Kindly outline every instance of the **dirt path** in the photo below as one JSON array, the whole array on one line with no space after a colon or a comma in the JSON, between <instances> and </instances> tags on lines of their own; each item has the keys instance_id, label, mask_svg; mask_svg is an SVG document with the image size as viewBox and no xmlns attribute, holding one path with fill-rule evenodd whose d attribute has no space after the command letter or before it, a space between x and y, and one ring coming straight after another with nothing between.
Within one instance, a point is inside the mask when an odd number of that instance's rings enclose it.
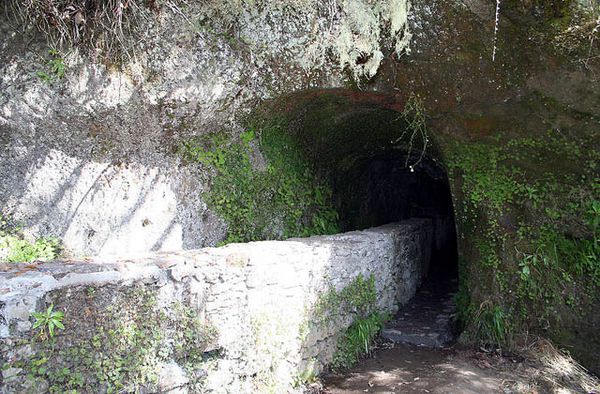
<instances>
[{"instance_id":1,"label":"dirt path","mask_svg":"<svg viewBox=\"0 0 600 394\"><path fill-rule=\"evenodd\" d=\"M422 348L408 345L398 345L394 348L378 350L371 358L366 360L357 367L342 376L330 375L324 381L326 388L323 392L332 394L343 393L474 393L502 393L503 378L494 370L481 368L474 362L455 350Z\"/></svg>"},{"instance_id":2,"label":"dirt path","mask_svg":"<svg viewBox=\"0 0 600 394\"><path fill-rule=\"evenodd\" d=\"M331 374L324 376L322 393L330 394L351 393L450 393L465 394L504 393L600 393L600 382L588 374L569 358L559 353L547 341L542 341L526 358L521 356L505 357L492 353L455 346L450 348L434 349L409 345L384 343L381 348L375 351L371 358L363 360L358 366L340 375Z\"/></svg>"},{"instance_id":3,"label":"dirt path","mask_svg":"<svg viewBox=\"0 0 600 394\"><path fill-rule=\"evenodd\" d=\"M380 349L373 353L372 357L363 361L354 369L342 375L330 375L325 378L326 393L475 393L500 393L505 380L494 371L481 367L463 351L447 346L453 339L454 296L457 286L457 280L430 281L422 286L410 302L399 310L396 316L386 325L379 343Z\"/></svg>"},{"instance_id":4,"label":"dirt path","mask_svg":"<svg viewBox=\"0 0 600 394\"><path fill-rule=\"evenodd\" d=\"M454 329L453 319L455 308L453 300L457 285L457 280L427 281L409 303L400 309L394 318L385 327L374 352L352 369L341 374L328 374L321 379L322 387L316 391L327 394L356 393L396 393L478 394L497 393L526 393L531 394L554 393L589 393L600 394L600 381L586 371L570 357L559 351L548 341L540 338L533 342L518 355L503 355L499 350L490 352L481 349L469 348L452 343L456 333Z\"/></svg>"}]
</instances>

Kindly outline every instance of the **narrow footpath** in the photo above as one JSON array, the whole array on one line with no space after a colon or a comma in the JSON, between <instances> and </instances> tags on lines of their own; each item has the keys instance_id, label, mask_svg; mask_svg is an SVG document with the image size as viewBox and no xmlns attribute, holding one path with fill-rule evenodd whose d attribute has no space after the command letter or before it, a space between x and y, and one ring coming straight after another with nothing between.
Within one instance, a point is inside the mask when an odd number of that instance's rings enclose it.
<instances>
[{"instance_id":1,"label":"narrow footpath","mask_svg":"<svg viewBox=\"0 0 600 394\"><path fill-rule=\"evenodd\" d=\"M385 393L389 394L410 393L463 394L504 393L600 393L600 383L597 378L589 374L569 357L556 350L549 342L541 339L532 344L527 353L506 355L498 351L489 351L464 347L456 344L455 338L457 334L454 322L455 307L453 297L456 291L456 280L443 282L433 281L425 284L413 299L398 312L394 319L386 325L372 354L350 370L339 374L328 374L323 377L320 393L325 394L358 393Z\"/></svg>"}]
</instances>

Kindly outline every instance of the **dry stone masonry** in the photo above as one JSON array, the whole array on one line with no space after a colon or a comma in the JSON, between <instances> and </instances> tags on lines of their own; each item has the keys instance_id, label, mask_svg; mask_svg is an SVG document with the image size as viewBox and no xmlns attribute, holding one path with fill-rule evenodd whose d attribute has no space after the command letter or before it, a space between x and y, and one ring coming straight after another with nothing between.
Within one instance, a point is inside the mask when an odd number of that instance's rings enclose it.
<instances>
[{"instance_id":1,"label":"dry stone masonry","mask_svg":"<svg viewBox=\"0 0 600 394\"><path fill-rule=\"evenodd\" d=\"M290 392L303 381L300 377L318 373L331 361L338 341L355 317L352 311L337 304L338 310L320 301L326 294L347 288L359 278L373 278L376 295L374 310L393 313L412 297L428 270L433 231L430 219L414 219L367 230L284 241L266 241L170 253L163 252L136 258L115 261L105 258L87 261L45 263L31 266L13 265L0 275L0 363L3 367L0 392L44 392L58 388L101 391L116 389L145 392ZM64 313L64 330L59 330L55 337L42 341L32 327L31 312L44 310L50 305Z\"/></svg>"}]
</instances>

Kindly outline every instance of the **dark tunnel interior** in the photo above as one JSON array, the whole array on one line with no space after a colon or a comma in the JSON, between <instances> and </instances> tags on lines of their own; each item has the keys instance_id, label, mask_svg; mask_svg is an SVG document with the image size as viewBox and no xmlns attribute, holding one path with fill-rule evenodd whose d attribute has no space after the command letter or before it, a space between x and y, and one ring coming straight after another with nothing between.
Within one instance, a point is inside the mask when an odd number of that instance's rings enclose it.
<instances>
[{"instance_id":1,"label":"dark tunnel interior","mask_svg":"<svg viewBox=\"0 0 600 394\"><path fill-rule=\"evenodd\" d=\"M338 176L333 179L334 198L338 210L343 231L363 229L412 218L427 218L431 220L434 228L431 263L429 277L438 280L454 278L458 277L456 233L451 193L446 173L439 165L429 158L425 158L412 168L406 166L406 156L393 151L386 153L382 153L358 162L348 173L352 176Z\"/></svg>"},{"instance_id":2,"label":"dark tunnel interior","mask_svg":"<svg viewBox=\"0 0 600 394\"><path fill-rule=\"evenodd\" d=\"M427 136L411 134L409 122L401 112L383 106L366 93L331 92L321 92L308 92L306 97L293 97L294 109L286 111L296 139L304 151L309 162L313 163L320 177L327 178L332 187L334 203L340 218L340 224L343 231L359 230L412 218L431 218L434 230L429 278L449 279L458 277L457 239L452 198L447 174L442 164L431 133Z\"/></svg>"}]
</instances>

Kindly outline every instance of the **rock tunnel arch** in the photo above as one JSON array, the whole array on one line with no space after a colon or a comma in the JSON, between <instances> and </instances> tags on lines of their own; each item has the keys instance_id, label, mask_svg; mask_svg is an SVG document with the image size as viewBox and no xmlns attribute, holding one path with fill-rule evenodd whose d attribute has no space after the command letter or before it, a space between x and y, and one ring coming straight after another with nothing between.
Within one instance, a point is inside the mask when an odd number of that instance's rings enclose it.
<instances>
[{"instance_id":1,"label":"rock tunnel arch","mask_svg":"<svg viewBox=\"0 0 600 394\"><path fill-rule=\"evenodd\" d=\"M331 185L334 203L339 215L341 231L360 230L412 218L431 218L434 230L431 261L429 275L437 279L457 279L458 272L457 234L454 215L453 201L448 178L441 155L436 146L435 136L428 130L413 130L414 107L412 111L405 111L408 99L379 93L352 91L343 89L324 89L297 92L269 102L259 110L259 117L282 116L288 125L287 129L316 171L317 176L326 180Z\"/></svg>"},{"instance_id":2,"label":"rock tunnel arch","mask_svg":"<svg viewBox=\"0 0 600 394\"><path fill-rule=\"evenodd\" d=\"M290 385L294 376L307 370L318 373L331 359L338 340L356 316L356 305L325 302L331 294L337 295L367 282L374 299L369 307L392 313L412 295L422 276L420 272L406 281L410 291L400 289L404 273L425 265L408 253L399 254L396 245L419 244L420 224L411 223L402 229L401 225L353 233L293 240L284 242L270 241L228 245L222 248L159 254L141 260L84 262L70 267L74 275L66 275L62 264L51 264L45 273L26 272L28 286L22 286L23 277L9 272L0 275L14 290L0 296L0 318L20 329L29 330L28 313L22 313L23 308L35 308L44 298L61 310L70 310L70 326L81 325L83 332L94 335L96 331L88 326L87 305L98 305L98 310L109 310L103 306L117 298L123 307L123 318L106 318L106 324L116 324L138 316L160 316L161 311L189 306L192 322L176 318L185 324L208 323L217 333L215 343L205 344L203 338L192 338L202 342L202 352L216 352L214 357L224 357L223 369L211 374L209 384L218 384L222 372L233 379L245 380L250 369L260 385L262 373L276 374L283 385ZM434 145L430 145L421 161L422 148L417 143L412 151L397 137L407 128L400 109L386 102L389 97L371 94L327 90L303 92L269 103L265 112L285 117L291 133L316 171L316 175L330 181L343 230L362 229L415 216L428 217L441 223L436 230L431 274L454 275L456 252L452 203L446 175ZM182 369L159 359L160 374ZM6 324L0 326L0 338L20 335ZM174 334L186 328L158 318ZM94 346L94 342L83 334L80 346ZM171 357L176 357L176 350L166 346ZM27 306L23 307L20 300L28 296ZM289 354L296 357L288 368ZM280 353L272 354L269 349L281 349ZM407 295L401 301L394 293ZM323 316L333 316L333 320L323 320ZM247 349L239 359L240 349ZM38 286L41 274L44 285ZM258 342L256 338L273 342Z\"/></svg>"}]
</instances>

